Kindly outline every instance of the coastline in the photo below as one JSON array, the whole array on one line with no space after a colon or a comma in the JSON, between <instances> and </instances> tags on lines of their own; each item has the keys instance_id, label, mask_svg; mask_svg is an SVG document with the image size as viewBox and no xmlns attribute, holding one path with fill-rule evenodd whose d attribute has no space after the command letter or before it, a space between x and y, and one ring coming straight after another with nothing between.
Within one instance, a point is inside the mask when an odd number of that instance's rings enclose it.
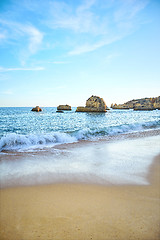
<instances>
[{"instance_id":1,"label":"coastline","mask_svg":"<svg viewBox=\"0 0 160 240\"><path fill-rule=\"evenodd\" d=\"M113 185L75 184L55 184L24 187L7 188L0 190L0 224L1 228L0 232L1 240L26 240L30 239L35 240L40 239L47 240L51 239L58 240L87 240L91 239L96 240L135 240L139 239L144 240L158 240L160 235L160 180L160 154L154 160L150 167L148 175L149 185Z\"/></svg>"},{"instance_id":2,"label":"coastline","mask_svg":"<svg viewBox=\"0 0 160 240\"><path fill-rule=\"evenodd\" d=\"M22 186L42 185L62 183L72 184L71 183L114 185L148 185L149 183L147 176L149 169L153 159L159 152L160 130L154 130L145 132L126 134L118 136L110 137L107 139L101 139L97 141L81 141L76 143L62 144L49 149L24 152L13 152L0 154L0 169L1 173L0 178L0 188L6 188Z\"/></svg>"}]
</instances>

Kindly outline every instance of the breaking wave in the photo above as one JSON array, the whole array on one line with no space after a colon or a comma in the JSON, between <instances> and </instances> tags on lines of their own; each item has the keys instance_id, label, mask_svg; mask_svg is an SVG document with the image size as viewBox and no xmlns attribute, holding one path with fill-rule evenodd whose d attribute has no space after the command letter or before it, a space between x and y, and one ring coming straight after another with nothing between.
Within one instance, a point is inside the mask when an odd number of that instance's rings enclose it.
<instances>
[{"instance_id":1,"label":"breaking wave","mask_svg":"<svg viewBox=\"0 0 160 240\"><path fill-rule=\"evenodd\" d=\"M46 134L30 134L26 135L14 133L11 133L4 136L0 139L0 151L7 150L19 151L23 150L32 149L37 149L47 147L51 147L58 144L71 143L73 143L82 140L93 140L101 138L107 136L113 136L115 135L127 133L144 131L152 129L159 129L160 127L160 121L156 122L141 123L131 124L127 124L115 126L111 126L99 129L92 129L86 128L82 130L79 130L71 132L54 132Z\"/></svg>"},{"instance_id":2,"label":"breaking wave","mask_svg":"<svg viewBox=\"0 0 160 240\"><path fill-rule=\"evenodd\" d=\"M0 150L18 150L23 149L36 148L47 147L52 146L56 144L71 143L76 141L76 139L65 133L60 133L56 132L58 133L48 134L41 134L35 135L31 134L27 135L18 134L14 133L8 134L0 139Z\"/></svg>"}]
</instances>

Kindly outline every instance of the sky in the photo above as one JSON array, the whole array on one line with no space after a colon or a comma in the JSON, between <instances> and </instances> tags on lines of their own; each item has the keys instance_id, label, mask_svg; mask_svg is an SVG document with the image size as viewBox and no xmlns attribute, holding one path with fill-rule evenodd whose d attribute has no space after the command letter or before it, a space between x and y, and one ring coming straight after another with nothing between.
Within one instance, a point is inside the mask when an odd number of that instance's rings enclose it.
<instances>
[{"instance_id":1,"label":"sky","mask_svg":"<svg viewBox=\"0 0 160 240\"><path fill-rule=\"evenodd\" d=\"M87 99L92 95L101 96L109 107L111 103L122 103L134 99L146 97L156 97L160 95L160 0L44 0L0 0L0 106L3 107L39 106L43 107L48 106L56 106L60 104L68 104L72 106L84 106Z\"/></svg>"}]
</instances>

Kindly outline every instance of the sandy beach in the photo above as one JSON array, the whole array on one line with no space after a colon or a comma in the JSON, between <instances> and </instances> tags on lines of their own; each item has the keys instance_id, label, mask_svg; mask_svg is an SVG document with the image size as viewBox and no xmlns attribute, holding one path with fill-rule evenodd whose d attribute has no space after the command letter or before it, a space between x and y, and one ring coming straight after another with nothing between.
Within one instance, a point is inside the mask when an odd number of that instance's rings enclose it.
<instances>
[{"instance_id":1,"label":"sandy beach","mask_svg":"<svg viewBox=\"0 0 160 240\"><path fill-rule=\"evenodd\" d=\"M0 157L0 240L160 240L160 83L160 49L159 45L160 39L159 25L160 21L160 0L30 0L0 0Z\"/></svg>"},{"instance_id":2,"label":"sandy beach","mask_svg":"<svg viewBox=\"0 0 160 240\"><path fill-rule=\"evenodd\" d=\"M115 185L111 186L79 184L58 184L39 186L23 187L0 189L0 240L32 240L43 239L47 240L51 239L58 240L87 240L91 239L98 240L127 240L131 239L150 240L158 240L160 236L160 174L160 156L157 156L152 165L148 177L151 184L146 186L136 185Z\"/></svg>"}]
</instances>

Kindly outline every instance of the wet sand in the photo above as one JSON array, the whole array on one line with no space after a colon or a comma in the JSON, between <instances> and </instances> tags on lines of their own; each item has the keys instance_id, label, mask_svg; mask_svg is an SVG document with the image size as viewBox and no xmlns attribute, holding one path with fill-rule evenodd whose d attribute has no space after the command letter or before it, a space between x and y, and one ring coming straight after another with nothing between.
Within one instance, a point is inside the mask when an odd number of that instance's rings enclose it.
<instances>
[{"instance_id":1,"label":"wet sand","mask_svg":"<svg viewBox=\"0 0 160 240\"><path fill-rule=\"evenodd\" d=\"M0 192L0 240L36 240L40 239L45 240L90 240L88 239L100 240L156 240L160 239L160 155L154 161L152 165L148 177L151 184L146 186L134 185L115 185L111 186L79 184L57 184L41 186L22 187L1 189Z\"/></svg>"}]
</instances>

